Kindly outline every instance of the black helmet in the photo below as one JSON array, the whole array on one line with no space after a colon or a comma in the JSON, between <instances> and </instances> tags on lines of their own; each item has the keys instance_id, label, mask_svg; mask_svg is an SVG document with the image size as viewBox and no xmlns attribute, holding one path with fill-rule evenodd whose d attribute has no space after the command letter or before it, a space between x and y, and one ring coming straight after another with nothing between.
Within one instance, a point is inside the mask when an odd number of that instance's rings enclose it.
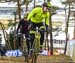
<instances>
[{"instance_id":1,"label":"black helmet","mask_svg":"<svg viewBox=\"0 0 75 63\"><path fill-rule=\"evenodd\" d=\"M45 1L42 5L46 7L48 7L47 1L46 3Z\"/></svg>"},{"instance_id":2,"label":"black helmet","mask_svg":"<svg viewBox=\"0 0 75 63\"><path fill-rule=\"evenodd\" d=\"M27 11L24 16L25 20L26 19L29 13Z\"/></svg>"}]
</instances>

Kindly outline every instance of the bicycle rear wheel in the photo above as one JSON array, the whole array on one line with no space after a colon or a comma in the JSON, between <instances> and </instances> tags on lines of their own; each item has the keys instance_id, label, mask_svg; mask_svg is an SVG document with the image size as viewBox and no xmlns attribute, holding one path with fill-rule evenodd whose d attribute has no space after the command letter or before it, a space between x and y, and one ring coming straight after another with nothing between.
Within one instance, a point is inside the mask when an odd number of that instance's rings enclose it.
<instances>
[{"instance_id":1,"label":"bicycle rear wheel","mask_svg":"<svg viewBox=\"0 0 75 63\"><path fill-rule=\"evenodd\" d=\"M26 38L24 38L24 35L21 40L22 41L21 44L21 49L23 53L24 59L25 57L25 62L28 63L29 63L28 53L26 41Z\"/></svg>"}]
</instances>

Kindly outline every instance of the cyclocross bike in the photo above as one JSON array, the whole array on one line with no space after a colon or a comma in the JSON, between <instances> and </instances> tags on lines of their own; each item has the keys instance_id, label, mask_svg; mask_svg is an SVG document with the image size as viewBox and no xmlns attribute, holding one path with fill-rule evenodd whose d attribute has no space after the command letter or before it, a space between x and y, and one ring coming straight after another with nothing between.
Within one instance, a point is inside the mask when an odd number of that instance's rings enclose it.
<instances>
[{"instance_id":1,"label":"cyclocross bike","mask_svg":"<svg viewBox=\"0 0 75 63\"><path fill-rule=\"evenodd\" d=\"M33 43L31 56L31 63L36 63L38 55L39 55L40 45L40 35L41 37L40 32L44 32L46 31L41 29L37 27L36 26L36 31L30 31L30 33L34 33L35 34L35 38Z\"/></svg>"},{"instance_id":2,"label":"cyclocross bike","mask_svg":"<svg viewBox=\"0 0 75 63\"><path fill-rule=\"evenodd\" d=\"M23 55L25 58L25 63L29 63L28 54L27 46L26 41L25 34L22 34L21 39L21 45L20 50L22 51Z\"/></svg>"}]
</instances>

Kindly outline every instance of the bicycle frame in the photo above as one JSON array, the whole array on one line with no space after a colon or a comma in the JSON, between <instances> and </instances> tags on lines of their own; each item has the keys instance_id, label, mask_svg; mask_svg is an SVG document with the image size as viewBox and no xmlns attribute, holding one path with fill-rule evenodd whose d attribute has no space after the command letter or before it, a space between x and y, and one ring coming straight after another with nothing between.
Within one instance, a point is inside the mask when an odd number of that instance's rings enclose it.
<instances>
[{"instance_id":1,"label":"bicycle frame","mask_svg":"<svg viewBox=\"0 0 75 63\"><path fill-rule=\"evenodd\" d=\"M40 43L40 34L38 30L38 29L37 27L35 34L35 38L34 42L36 42L35 45L35 52L39 53Z\"/></svg>"},{"instance_id":2,"label":"bicycle frame","mask_svg":"<svg viewBox=\"0 0 75 63\"><path fill-rule=\"evenodd\" d=\"M35 37L32 48L33 49L32 54L32 63L36 63L37 57L39 53L40 45L40 36L41 36L39 32L37 27L36 26L36 31L32 31L29 33L34 33L35 35Z\"/></svg>"}]
</instances>

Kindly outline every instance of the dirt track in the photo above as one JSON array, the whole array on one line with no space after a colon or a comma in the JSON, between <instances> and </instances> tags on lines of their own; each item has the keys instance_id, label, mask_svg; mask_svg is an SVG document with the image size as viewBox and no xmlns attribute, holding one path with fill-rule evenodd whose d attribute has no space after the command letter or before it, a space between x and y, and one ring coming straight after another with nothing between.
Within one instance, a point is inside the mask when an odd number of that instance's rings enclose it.
<instances>
[{"instance_id":1,"label":"dirt track","mask_svg":"<svg viewBox=\"0 0 75 63\"><path fill-rule=\"evenodd\" d=\"M37 63L68 63L72 62L71 58L67 56L63 55L55 55L57 56L53 55L55 56L38 56ZM0 63L26 63L24 61L24 57L6 57L2 56L4 57L0 57Z\"/></svg>"}]
</instances>

